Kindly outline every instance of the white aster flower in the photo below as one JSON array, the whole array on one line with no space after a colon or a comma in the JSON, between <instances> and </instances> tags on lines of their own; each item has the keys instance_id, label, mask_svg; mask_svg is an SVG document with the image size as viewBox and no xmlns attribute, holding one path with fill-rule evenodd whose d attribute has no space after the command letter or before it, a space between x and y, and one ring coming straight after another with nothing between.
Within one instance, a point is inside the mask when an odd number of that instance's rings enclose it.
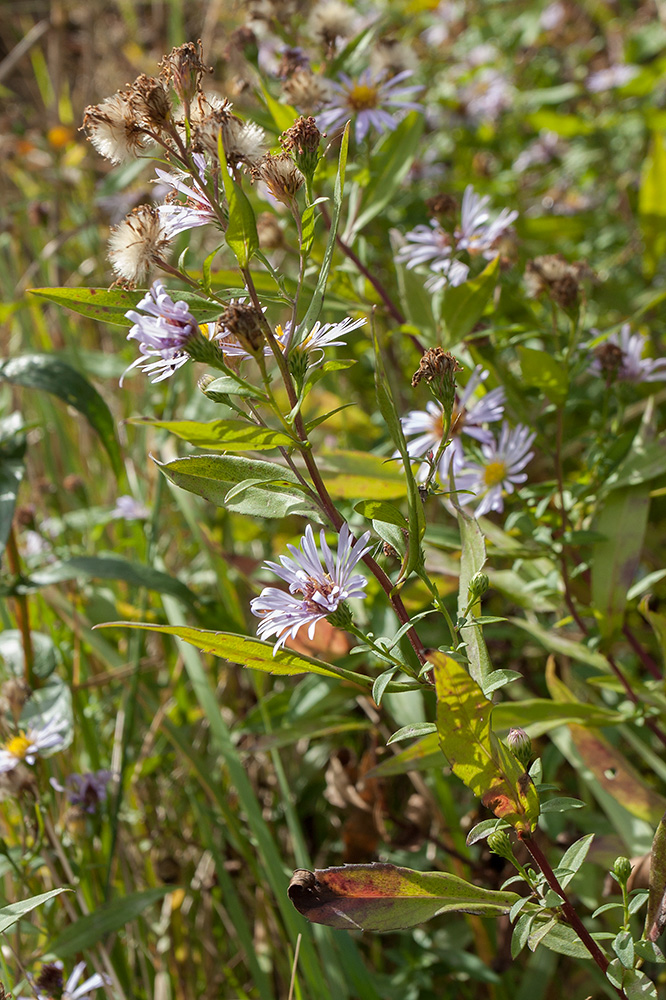
<instances>
[{"instance_id":1,"label":"white aster flower","mask_svg":"<svg viewBox=\"0 0 666 1000\"><path fill-rule=\"evenodd\" d=\"M585 85L588 91L592 93L598 93L613 89L622 87L632 80L639 72L639 67L634 65L626 64L617 64L592 73L587 79Z\"/></svg>"},{"instance_id":2,"label":"white aster flower","mask_svg":"<svg viewBox=\"0 0 666 1000\"><path fill-rule=\"evenodd\" d=\"M140 282L146 275L151 265L159 264L168 250L171 238L169 230L162 219L159 209L150 205L141 205L136 208L120 223L111 230L108 256L114 270L119 277L134 284Z\"/></svg>"},{"instance_id":3,"label":"white aster flower","mask_svg":"<svg viewBox=\"0 0 666 1000\"><path fill-rule=\"evenodd\" d=\"M443 453L438 468L441 481L446 484L450 466L456 473L463 469L465 457L461 434L466 434L483 444L492 444L493 434L484 426L503 418L505 394L501 386L473 399L475 393L489 373L478 365L460 394L456 393L451 419L451 425L449 433L450 443ZM436 452L440 445L443 433L443 411L440 404L433 400L427 402L425 411L412 411L400 420L406 437L418 435L407 443L409 455L417 459L431 451ZM422 463L417 474L419 480L426 480L428 473L428 463Z\"/></svg>"},{"instance_id":4,"label":"white aster flower","mask_svg":"<svg viewBox=\"0 0 666 1000\"><path fill-rule=\"evenodd\" d=\"M538 138L522 151L515 160L513 166L515 171L521 173L530 168L537 165L543 165L549 162L555 157L562 154L564 146L558 134L550 130L542 130Z\"/></svg>"},{"instance_id":5,"label":"white aster flower","mask_svg":"<svg viewBox=\"0 0 666 1000\"><path fill-rule=\"evenodd\" d=\"M367 321L365 316L355 320L347 317L338 323L331 323L321 324L318 320L303 339L299 339L299 329L297 325L294 336L292 336L291 322L286 323L283 328L278 326L276 332L278 341L287 355L293 350L297 350L308 355L309 362L307 367L313 367L323 359L325 347L346 346L346 342L343 338L348 334L364 325Z\"/></svg>"},{"instance_id":6,"label":"white aster flower","mask_svg":"<svg viewBox=\"0 0 666 1000\"><path fill-rule=\"evenodd\" d=\"M492 259L496 252L495 248L498 241L518 216L518 211L505 209L492 221L486 208L490 196L479 196L469 184L465 190L462 201L460 226L455 229L456 249L466 251L471 255L481 254L487 259Z\"/></svg>"},{"instance_id":7,"label":"white aster flower","mask_svg":"<svg viewBox=\"0 0 666 1000\"><path fill-rule=\"evenodd\" d=\"M405 234L406 243L398 251L396 259L399 263L404 263L409 270L426 264L432 273L426 282L426 288L433 293L443 288L447 285L456 286L467 280L469 268L465 263L452 259L451 237L441 226L436 219L432 219L429 225L421 224Z\"/></svg>"},{"instance_id":8,"label":"white aster flower","mask_svg":"<svg viewBox=\"0 0 666 1000\"><path fill-rule=\"evenodd\" d=\"M121 519L129 521L138 520L145 520L150 516L150 512L145 505L130 495L122 495L117 497L115 506L110 515L112 519Z\"/></svg>"},{"instance_id":9,"label":"white aster flower","mask_svg":"<svg viewBox=\"0 0 666 1000\"><path fill-rule=\"evenodd\" d=\"M173 302L160 280L156 280L149 291L137 305L137 309L144 311L129 310L125 315L133 324L127 338L139 341L140 356L126 370L120 380L121 385L128 371L137 367L147 373L153 382L161 381L173 375L175 371L188 361L190 357L184 347L198 330L197 321L190 313L184 301Z\"/></svg>"},{"instance_id":10,"label":"white aster flower","mask_svg":"<svg viewBox=\"0 0 666 1000\"><path fill-rule=\"evenodd\" d=\"M609 383L616 380L638 383L666 380L666 358L642 358L648 340L647 336L641 333L631 334L630 323L624 323L618 333L611 333L605 341L594 349L595 356L589 367L590 372L596 375L605 377ZM591 333L598 335L599 331L592 329Z\"/></svg>"},{"instance_id":11,"label":"white aster flower","mask_svg":"<svg viewBox=\"0 0 666 1000\"><path fill-rule=\"evenodd\" d=\"M411 100L411 96L423 88L418 85L401 86L413 73L408 69L387 80L381 76L375 76L366 69L356 81L341 72L339 76L340 83L329 81L332 93L329 99L332 106L324 109L317 117L317 126L322 131L339 128L352 116L355 120L355 135L357 143L361 143L372 127L378 131L393 131L397 126L396 112L411 110L423 111L423 106Z\"/></svg>"},{"instance_id":12,"label":"white aster flower","mask_svg":"<svg viewBox=\"0 0 666 1000\"><path fill-rule=\"evenodd\" d=\"M370 532L366 532L354 543L348 527L345 523L339 534L337 554L333 555L326 542L324 529L320 534L321 556L315 541L312 528L308 525L298 548L288 545L293 558L280 556L281 565L266 561L266 566L289 585L289 593L272 587L265 588L260 595L251 601L251 612L262 619L256 631L261 639L277 636L274 652L290 638L294 639L301 627L308 625L308 637L312 639L318 622L332 615L345 600L352 598L363 598L367 581L363 575L353 572L355 566L367 552Z\"/></svg>"},{"instance_id":13,"label":"white aster flower","mask_svg":"<svg viewBox=\"0 0 666 1000\"><path fill-rule=\"evenodd\" d=\"M218 218L208 196L200 187L193 183L189 174L184 171L168 172L156 167L157 180L168 188L168 201L157 209L169 239L184 231L211 223L218 223ZM204 185L206 181L206 162L203 154L193 153L193 159L201 180ZM178 195L182 195L186 198L184 203L175 200Z\"/></svg>"},{"instance_id":14,"label":"white aster flower","mask_svg":"<svg viewBox=\"0 0 666 1000\"><path fill-rule=\"evenodd\" d=\"M468 461L460 474L456 476L455 482L457 490L468 490L477 497L481 496L481 501L476 508L475 515L479 517L492 510L501 512L504 506L503 499L504 493L512 494L515 486L526 481L528 475L522 471L534 455L530 448L536 435L524 425L519 425L511 430L505 421L501 429L499 441L484 442L481 447L483 458L482 463ZM459 493L459 502L468 503L474 498L467 493Z\"/></svg>"},{"instance_id":15,"label":"white aster flower","mask_svg":"<svg viewBox=\"0 0 666 1000\"><path fill-rule=\"evenodd\" d=\"M483 66L470 81L462 86L458 94L459 99L465 110L466 115L474 122L495 122L503 112L512 106L514 99L514 89L508 78L499 70L491 66Z\"/></svg>"},{"instance_id":16,"label":"white aster flower","mask_svg":"<svg viewBox=\"0 0 666 1000\"><path fill-rule=\"evenodd\" d=\"M32 1000L36 997L40 1000L52 1000L57 996L64 1000L90 1000L90 995L92 991L99 989L110 983L110 978L97 972L82 983L80 982L85 970L86 963L82 961L76 965L65 983L63 973L63 964L61 960L43 965L40 974L37 978L28 977L33 990ZM20 997L16 1000L30 1000L27 997Z\"/></svg>"},{"instance_id":17,"label":"white aster flower","mask_svg":"<svg viewBox=\"0 0 666 1000\"><path fill-rule=\"evenodd\" d=\"M65 741L63 733L64 721L58 718L53 718L42 726L32 726L7 740L0 749L0 773L5 773L12 770L21 763L33 766L38 756L44 755L47 751L60 749Z\"/></svg>"}]
</instances>

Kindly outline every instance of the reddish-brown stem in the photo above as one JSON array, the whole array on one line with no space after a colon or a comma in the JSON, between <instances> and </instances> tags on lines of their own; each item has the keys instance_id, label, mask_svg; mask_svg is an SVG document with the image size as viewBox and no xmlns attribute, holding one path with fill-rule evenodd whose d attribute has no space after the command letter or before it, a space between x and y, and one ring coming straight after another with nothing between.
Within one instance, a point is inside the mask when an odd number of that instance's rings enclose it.
<instances>
[{"instance_id":1,"label":"reddish-brown stem","mask_svg":"<svg viewBox=\"0 0 666 1000\"><path fill-rule=\"evenodd\" d=\"M621 669L614 659L610 654L606 654L606 658L613 672L620 682L627 696L636 706L640 706L642 702L633 690L629 682L624 675ZM645 724L660 742L666 747L666 735L655 721L651 718L645 716Z\"/></svg>"},{"instance_id":2,"label":"reddish-brown stem","mask_svg":"<svg viewBox=\"0 0 666 1000\"><path fill-rule=\"evenodd\" d=\"M630 645L634 651L639 657L645 668L656 680L662 680L663 676L662 672L657 664L643 647L631 630L627 624L624 624L622 630Z\"/></svg>"},{"instance_id":3,"label":"reddish-brown stem","mask_svg":"<svg viewBox=\"0 0 666 1000\"><path fill-rule=\"evenodd\" d=\"M561 910L567 922L575 932L598 966L605 975L609 965L609 961L584 925L559 882L548 861L538 845L527 832L518 831L518 837L524 845L536 865L543 875L550 888L562 898ZM614 987L618 995L627 1000L625 992L619 988Z\"/></svg>"},{"instance_id":4,"label":"reddish-brown stem","mask_svg":"<svg viewBox=\"0 0 666 1000\"><path fill-rule=\"evenodd\" d=\"M24 656L24 678L27 685L32 689L39 686L39 679L34 676L33 669L34 655L31 634L28 602L26 595L15 595L15 604L16 620L21 634ZM14 529L12 524L9 534L6 548L9 567L17 582L21 572L20 559Z\"/></svg>"}]
</instances>

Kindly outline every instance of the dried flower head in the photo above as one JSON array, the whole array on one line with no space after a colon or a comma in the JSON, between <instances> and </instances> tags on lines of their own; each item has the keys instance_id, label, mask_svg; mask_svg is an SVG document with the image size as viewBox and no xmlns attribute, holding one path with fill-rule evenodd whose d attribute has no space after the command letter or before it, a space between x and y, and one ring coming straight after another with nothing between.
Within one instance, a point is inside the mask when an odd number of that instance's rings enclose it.
<instances>
[{"instance_id":1,"label":"dried flower head","mask_svg":"<svg viewBox=\"0 0 666 1000\"><path fill-rule=\"evenodd\" d=\"M130 93L130 101L135 112L140 121L160 133L170 122L172 109L169 95L163 83L159 78L149 77L145 74L141 74L132 85Z\"/></svg>"},{"instance_id":2,"label":"dried flower head","mask_svg":"<svg viewBox=\"0 0 666 1000\"><path fill-rule=\"evenodd\" d=\"M648 336L639 332L632 335L630 323L624 323L618 332L611 333L603 343L594 348L594 358L589 367L592 374L605 376L608 386L615 380L635 383L659 381L666 381L666 358L644 358L643 354L648 343ZM598 337L599 331L592 328L591 333Z\"/></svg>"},{"instance_id":3,"label":"dried flower head","mask_svg":"<svg viewBox=\"0 0 666 1000\"><path fill-rule=\"evenodd\" d=\"M293 126L282 133L279 140L285 152L291 153L295 163L304 175L311 179L316 169L319 158L319 147L322 137L314 118L310 116L297 119Z\"/></svg>"},{"instance_id":4,"label":"dried flower head","mask_svg":"<svg viewBox=\"0 0 666 1000\"><path fill-rule=\"evenodd\" d=\"M149 145L150 141L142 124L138 121L130 99L130 91L120 91L98 105L89 106L85 109L82 129L88 133L87 137L101 155L115 163L120 163L135 157Z\"/></svg>"},{"instance_id":5,"label":"dried flower head","mask_svg":"<svg viewBox=\"0 0 666 1000\"><path fill-rule=\"evenodd\" d=\"M169 55L165 55L160 64L161 71L160 75L166 83L171 83L179 99L186 109L200 90L204 72L212 72L212 67L205 66L203 62L203 54L202 43L199 39L196 44L192 42L188 42L178 47L174 47Z\"/></svg>"},{"instance_id":6,"label":"dried flower head","mask_svg":"<svg viewBox=\"0 0 666 1000\"><path fill-rule=\"evenodd\" d=\"M569 263L561 254L539 256L527 262L524 276L525 284L530 295L536 297L544 293L564 309L571 309L578 303L581 279L592 277L592 273L586 262Z\"/></svg>"},{"instance_id":7,"label":"dried flower head","mask_svg":"<svg viewBox=\"0 0 666 1000\"><path fill-rule=\"evenodd\" d=\"M200 95L192 106L190 117L192 128L192 144L195 151L207 153L216 160L218 154L218 139L225 125L234 119L238 125L243 125L242 120L232 113L232 104L229 100Z\"/></svg>"},{"instance_id":8,"label":"dried flower head","mask_svg":"<svg viewBox=\"0 0 666 1000\"><path fill-rule=\"evenodd\" d=\"M283 50L281 54L280 62L277 69L277 76L283 79L288 79L298 70L309 70L309 60L307 56L300 47L290 48L288 47Z\"/></svg>"},{"instance_id":9,"label":"dried flower head","mask_svg":"<svg viewBox=\"0 0 666 1000\"><path fill-rule=\"evenodd\" d=\"M267 144L264 129L254 122L243 122L235 116L231 116L222 124L222 140L228 165L234 165L242 163L251 168L256 166L265 154Z\"/></svg>"},{"instance_id":10,"label":"dried flower head","mask_svg":"<svg viewBox=\"0 0 666 1000\"><path fill-rule=\"evenodd\" d=\"M458 208L458 204L457 200L453 195L446 193L440 193L430 198L426 199L425 204L428 213L432 218L445 217L449 217L457 214Z\"/></svg>"},{"instance_id":11,"label":"dried flower head","mask_svg":"<svg viewBox=\"0 0 666 1000\"><path fill-rule=\"evenodd\" d=\"M455 386L455 373L463 369L450 352L445 352L440 346L426 350L422 357L417 372L413 375L411 383L414 388L423 380L430 385L433 381L442 379L453 380Z\"/></svg>"},{"instance_id":12,"label":"dried flower head","mask_svg":"<svg viewBox=\"0 0 666 1000\"><path fill-rule=\"evenodd\" d=\"M243 349L254 356L262 352L264 348L264 340L263 317L252 304L240 302L230 302L218 322L219 328L237 339Z\"/></svg>"},{"instance_id":13,"label":"dried flower head","mask_svg":"<svg viewBox=\"0 0 666 1000\"><path fill-rule=\"evenodd\" d=\"M308 29L311 36L317 41L328 47L333 47L339 38L347 38L354 34L357 17L354 8L341 0L322 0L312 11L308 20Z\"/></svg>"},{"instance_id":14,"label":"dried flower head","mask_svg":"<svg viewBox=\"0 0 666 1000\"><path fill-rule=\"evenodd\" d=\"M294 163L290 155L286 153L278 154L267 153L263 158L256 171L256 175L265 182L271 194L280 202L290 207L294 206L295 197L304 181L304 176Z\"/></svg>"},{"instance_id":15,"label":"dried flower head","mask_svg":"<svg viewBox=\"0 0 666 1000\"><path fill-rule=\"evenodd\" d=\"M38 990L44 992L50 997L61 997L64 986L64 980L62 963L48 963L43 965L37 978L35 984Z\"/></svg>"},{"instance_id":16,"label":"dried flower head","mask_svg":"<svg viewBox=\"0 0 666 1000\"><path fill-rule=\"evenodd\" d=\"M285 100L306 115L316 112L328 101L331 93L331 87L330 82L320 76L314 75L309 69L303 68L295 71L285 82L283 88L283 93Z\"/></svg>"},{"instance_id":17,"label":"dried flower head","mask_svg":"<svg viewBox=\"0 0 666 1000\"><path fill-rule=\"evenodd\" d=\"M168 251L171 235L158 209L151 205L141 205L136 208L118 225L111 230L108 255L112 266L119 278L134 285L141 281L147 274L150 267L163 261L165 255Z\"/></svg>"}]
</instances>

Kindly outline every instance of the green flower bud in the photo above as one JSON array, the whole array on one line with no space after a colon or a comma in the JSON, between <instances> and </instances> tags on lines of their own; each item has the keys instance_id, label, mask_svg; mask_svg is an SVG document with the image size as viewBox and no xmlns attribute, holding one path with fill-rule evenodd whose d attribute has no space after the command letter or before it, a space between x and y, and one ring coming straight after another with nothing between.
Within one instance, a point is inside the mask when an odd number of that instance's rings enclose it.
<instances>
[{"instance_id":1,"label":"green flower bud","mask_svg":"<svg viewBox=\"0 0 666 1000\"><path fill-rule=\"evenodd\" d=\"M527 768L532 758L532 746L531 739L525 731L519 728L514 728L509 731L506 742L509 748L513 754L524 767Z\"/></svg>"},{"instance_id":2,"label":"green flower bud","mask_svg":"<svg viewBox=\"0 0 666 1000\"><path fill-rule=\"evenodd\" d=\"M477 572L470 581L468 588L468 604L474 603L489 590L490 583L488 575L482 572Z\"/></svg>"},{"instance_id":3,"label":"green flower bud","mask_svg":"<svg viewBox=\"0 0 666 1000\"><path fill-rule=\"evenodd\" d=\"M630 860L623 856L621 856L616 859L613 866L612 873L620 884L626 884L632 872L632 866Z\"/></svg>"},{"instance_id":4,"label":"green flower bud","mask_svg":"<svg viewBox=\"0 0 666 1000\"><path fill-rule=\"evenodd\" d=\"M230 398L228 394L209 390L209 386L216 381L216 377L209 373L202 376L198 382L198 387L205 396L215 402L227 405L231 403Z\"/></svg>"},{"instance_id":5,"label":"green flower bud","mask_svg":"<svg viewBox=\"0 0 666 1000\"><path fill-rule=\"evenodd\" d=\"M504 858L512 863L516 862L509 837L505 830L497 830L488 836L487 841L489 849L494 853Z\"/></svg>"}]
</instances>

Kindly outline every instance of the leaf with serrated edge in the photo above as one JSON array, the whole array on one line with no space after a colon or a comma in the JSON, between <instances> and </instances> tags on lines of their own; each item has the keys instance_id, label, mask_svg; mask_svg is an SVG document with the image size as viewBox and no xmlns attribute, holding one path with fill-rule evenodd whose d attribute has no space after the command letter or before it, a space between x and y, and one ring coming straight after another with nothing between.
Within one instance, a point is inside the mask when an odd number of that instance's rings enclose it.
<instances>
[{"instance_id":1,"label":"leaf with serrated edge","mask_svg":"<svg viewBox=\"0 0 666 1000\"><path fill-rule=\"evenodd\" d=\"M351 865L312 872L301 870L295 872L289 887L289 896L296 909L311 922L348 930L390 931L412 927L444 912L461 912L492 916L507 913L519 898L515 893L489 890L473 885L454 875L440 872L419 872L387 864Z\"/></svg>"}]
</instances>

